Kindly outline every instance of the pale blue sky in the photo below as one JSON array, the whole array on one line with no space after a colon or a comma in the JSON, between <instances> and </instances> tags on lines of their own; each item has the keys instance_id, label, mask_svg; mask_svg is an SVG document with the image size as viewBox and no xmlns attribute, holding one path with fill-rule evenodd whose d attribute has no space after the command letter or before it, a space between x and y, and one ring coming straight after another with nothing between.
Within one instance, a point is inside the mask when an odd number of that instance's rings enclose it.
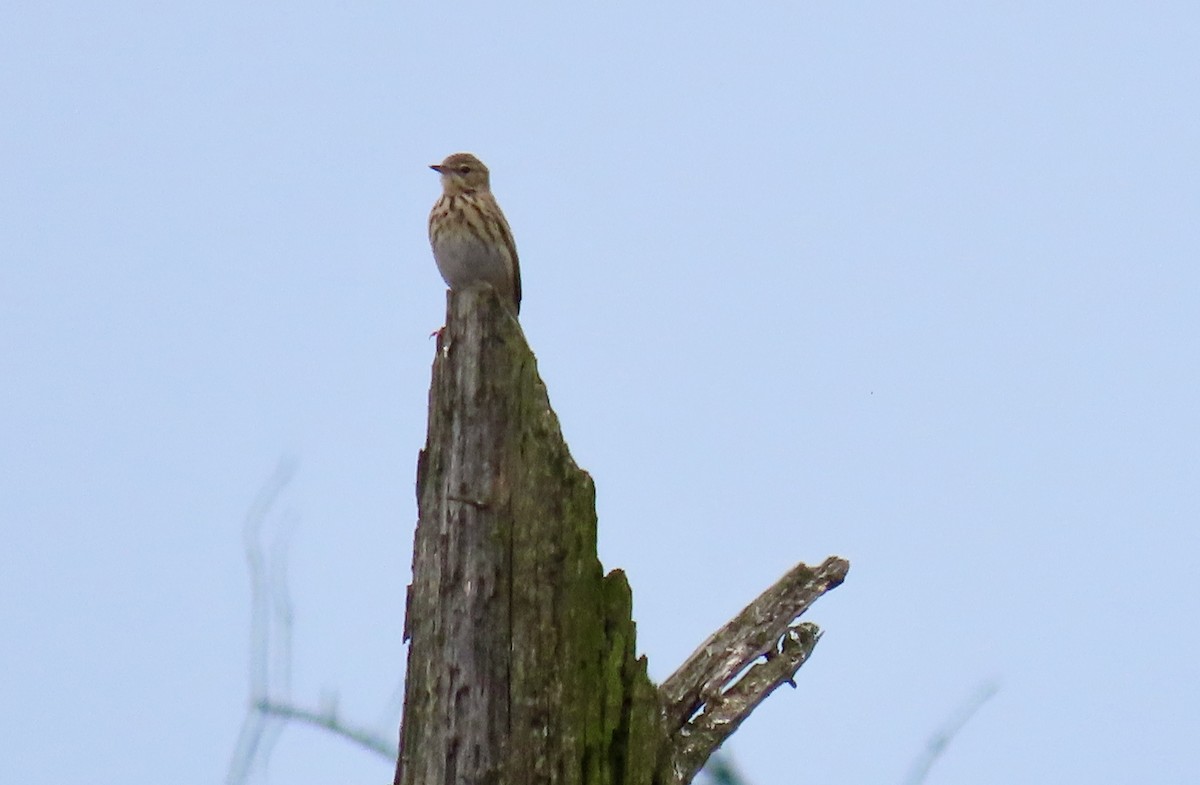
<instances>
[{"instance_id":1,"label":"pale blue sky","mask_svg":"<svg viewBox=\"0 0 1200 785\"><path fill-rule=\"evenodd\" d=\"M929 783L1193 783L1200 780L1200 578L1200 267L1200 7L1193 3L781 3L739 7L619 4L592 11L543 4L116 3L10 3L0 8L0 737L0 782L221 783L243 712L248 601L240 538L241 516L282 454L301 464L280 508L300 517L290 569L297 619L294 698L308 704L335 690L347 717L375 718L400 677L402 604L415 518L414 461L424 434L428 372L445 302L424 229L439 184L426 165L462 149L486 160L522 252L523 323L575 457L597 480L602 560L630 573L641 649L658 679L791 564L836 553L852 560L850 580L811 612L827 633L793 690L772 695L727 747L752 782L898 783L928 736L981 681L997 677L1003 688L948 750ZM278 743L265 782L389 782L392 767L315 730L289 728Z\"/></svg>"}]
</instances>

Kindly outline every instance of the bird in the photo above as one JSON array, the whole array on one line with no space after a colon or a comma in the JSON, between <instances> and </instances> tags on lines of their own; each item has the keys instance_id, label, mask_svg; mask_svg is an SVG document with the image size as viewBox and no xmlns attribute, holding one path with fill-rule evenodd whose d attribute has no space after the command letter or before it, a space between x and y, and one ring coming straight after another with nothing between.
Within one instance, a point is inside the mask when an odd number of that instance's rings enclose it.
<instances>
[{"instance_id":1,"label":"bird","mask_svg":"<svg viewBox=\"0 0 1200 785\"><path fill-rule=\"evenodd\" d=\"M429 218L429 238L436 264L443 279L451 291L460 291L482 283L493 287L515 314L519 314L522 293L518 257L511 229L497 201L491 191L489 170L477 157L469 153L456 153L429 167L440 174L443 193L433 206Z\"/></svg>"}]
</instances>

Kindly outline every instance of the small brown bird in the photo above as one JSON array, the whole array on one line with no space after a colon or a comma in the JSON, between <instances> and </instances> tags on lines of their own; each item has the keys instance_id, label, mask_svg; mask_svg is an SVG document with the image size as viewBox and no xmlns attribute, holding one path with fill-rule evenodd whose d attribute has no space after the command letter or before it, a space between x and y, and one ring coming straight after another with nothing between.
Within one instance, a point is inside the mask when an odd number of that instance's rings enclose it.
<instances>
[{"instance_id":1,"label":"small brown bird","mask_svg":"<svg viewBox=\"0 0 1200 785\"><path fill-rule=\"evenodd\" d=\"M447 157L442 163L430 167L441 175L443 194L434 205L429 218L429 238L438 268L449 289L457 291L485 282L498 291L505 302L512 305L515 313L520 313L521 285L518 258L511 230L490 188L489 170L478 158L468 153L457 153Z\"/></svg>"}]
</instances>

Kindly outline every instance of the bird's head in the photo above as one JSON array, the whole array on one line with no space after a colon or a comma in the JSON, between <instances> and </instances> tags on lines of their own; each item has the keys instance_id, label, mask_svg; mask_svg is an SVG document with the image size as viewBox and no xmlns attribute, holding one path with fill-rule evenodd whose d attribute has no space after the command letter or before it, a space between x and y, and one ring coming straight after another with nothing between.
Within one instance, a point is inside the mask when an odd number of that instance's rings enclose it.
<instances>
[{"instance_id":1,"label":"bird's head","mask_svg":"<svg viewBox=\"0 0 1200 785\"><path fill-rule=\"evenodd\" d=\"M450 195L478 191L487 191L489 187L489 170L480 160L470 153L457 153L449 156L440 164L430 165L432 169L440 174L445 193Z\"/></svg>"}]
</instances>

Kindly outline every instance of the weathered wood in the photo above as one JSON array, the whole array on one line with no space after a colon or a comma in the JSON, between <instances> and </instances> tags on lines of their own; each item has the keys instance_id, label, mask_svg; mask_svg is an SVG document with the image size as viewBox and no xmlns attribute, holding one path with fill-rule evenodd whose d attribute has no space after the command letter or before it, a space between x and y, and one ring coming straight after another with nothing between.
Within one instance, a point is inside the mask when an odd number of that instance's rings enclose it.
<instances>
[{"instance_id":1,"label":"weathered wood","mask_svg":"<svg viewBox=\"0 0 1200 785\"><path fill-rule=\"evenodd\" d=\"M838 557L830 557L815 569L799 563L698 647L693 653L660 687L670 732L681 727L705 704L722 695L745 668L761 656L774 657L794 629L793 624L820 596L844 582L850 563Z\"/></svg>"},{"instance_id":2,"label":"weathered wood","mask_svg":"<svg viewBox=\"0 0 1200 785\"><path fill-rule=\"evenodd\" d=\"M636 658L630 587L619 569L604 575L596 553L595 491L590 477L572 460L518 322L490 289L449 293L447 325L439 335L430 393L428 438L417 465L418 518L404 635L411 640L395 785L687 785L711 754L771 691L792 679L821 636L816 625L795 622L813 601L845 579L848 563L833 556L817 568L798 565L702 645L659 690L647 677L645 658Z\"/></svg>"},{"instance_id":3,"label":"weathered wood","mask_svg":"<svg viewBox=\"0 0 1200 785\"><path fill-rule=\"evenodd\" d=\"M711 755L774 690L786 683L794 686L795 673L808 660L822 633L815 624L795 622L819 597L844 582L850 563L838 557L829 557L815 569L799 563L709 638L663 683L659 690L666 732L670 733L667 782L679 785L690 782Z\"/></svg>"},{"instance_id":4,"label":"weathered wood","mask_svg":"<svg viewBox=\"0 0 1200 785\"><path fill-rule=\"evenodd\" d=\"M396 785L651 785L664 738L656 690L647 677L645 659L636 659L629 587L619 570L604 576L596 552L596 520L592 479L572 460L520 327L491 290L450 293L446 326L439 336L430 395L428 440L418 462L418 522L405 630L411 638Z\"/></svg>"}]
</instances>

